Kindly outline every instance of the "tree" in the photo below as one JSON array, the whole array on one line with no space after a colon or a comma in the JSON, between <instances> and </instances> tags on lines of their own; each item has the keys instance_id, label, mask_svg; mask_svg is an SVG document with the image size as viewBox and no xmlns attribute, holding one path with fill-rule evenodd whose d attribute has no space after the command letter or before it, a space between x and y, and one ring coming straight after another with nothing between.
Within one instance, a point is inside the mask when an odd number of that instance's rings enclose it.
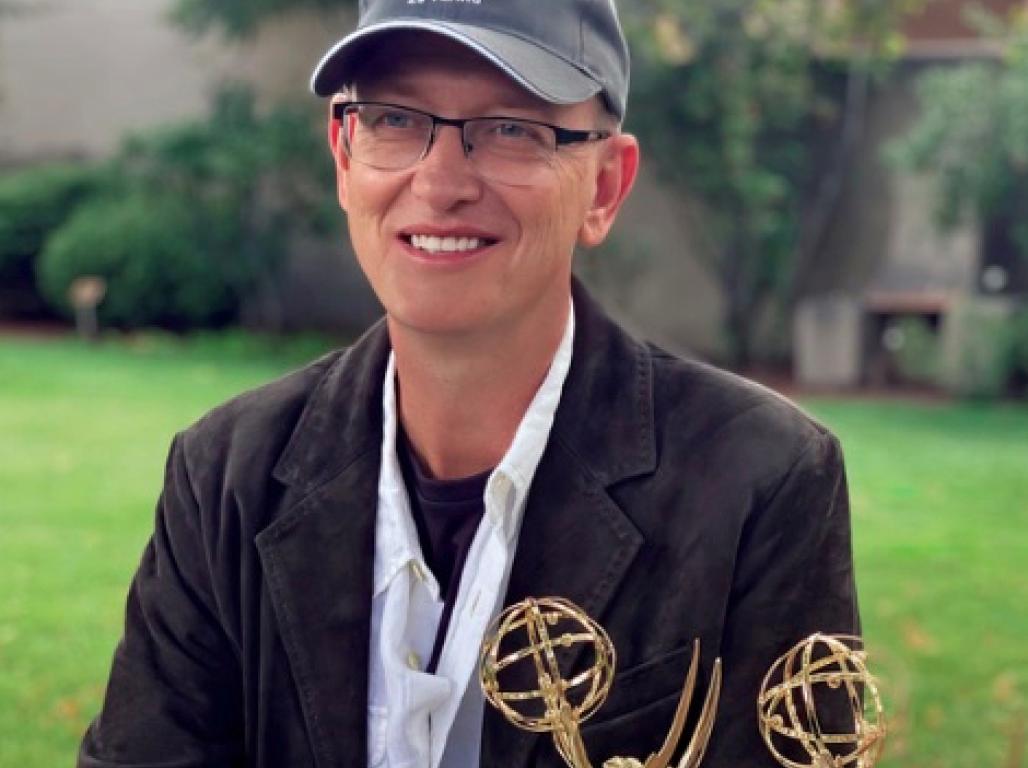
<instances>
[{"instance_id":1,"label":"tree","mask_svg":"<svg viewBox=\"0 0 1028 768\"><path fill-rule=\"evenodd\" d=\"M1000 55L996 61L968 63L926 73L917 84L922 113L910 131L888 147L887 155L901 170L930 172L938 179L937 220L943 228L950 228L971 216L986 225L1003 224L1021 257L1028 260L1028 134L1028 9L1015 12L1009 23L992 18L978 17L984 32L997 41Z\"/></svg>"},{"instance_id":2,"label":"tree","mask_svg":"<svg viewBox=\"0 0 1028 768\"><path fill-rule=\"evenodd\" d=\"M732 362L743 367L751 362L754 327L770 301L787 310L794 296L797 277L816 254L841 193L842 183L862 127L870 78L899 47L898 22L923 0L836 0L724 0L715 4L684 0L646 0L636 12L632 28L637 56L632 125L647 141L666 180L696 198L703 207L713 269L722 286L726 302L725 326Z\"/></svg>"}]
</instances>

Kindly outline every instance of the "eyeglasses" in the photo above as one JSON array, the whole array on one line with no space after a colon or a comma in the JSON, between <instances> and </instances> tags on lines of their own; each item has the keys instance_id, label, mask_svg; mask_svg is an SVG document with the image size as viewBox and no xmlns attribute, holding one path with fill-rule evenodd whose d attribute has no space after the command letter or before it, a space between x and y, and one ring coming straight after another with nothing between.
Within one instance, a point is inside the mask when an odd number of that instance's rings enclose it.
<instances>
[{"instance_id":1,"label":"eyeglasses","mask_svg":"<svg viewBox=\"0 0 1028 768\"><path fill-rule=\"evenodd\" d=\"M544 182L554 163L559 147L608 139L612 132L601 130L573 130L529 119L498 116L450 119L412 108L380 102L338 102L333 105L333 118L340 119L344 150L352 161L380 170L395 171L407 169L427 156L435 140L439 126L451 126L460 129L464 154L482 176L496 182L516 186L531 186Z\"/></svg>"}]
</instances>

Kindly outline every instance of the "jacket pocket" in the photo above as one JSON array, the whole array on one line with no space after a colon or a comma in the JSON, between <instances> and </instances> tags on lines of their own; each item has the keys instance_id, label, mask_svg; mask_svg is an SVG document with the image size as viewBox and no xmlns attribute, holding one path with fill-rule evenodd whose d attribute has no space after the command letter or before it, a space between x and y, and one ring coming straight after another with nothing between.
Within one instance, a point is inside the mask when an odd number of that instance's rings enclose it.
<instances>
[{"instance_id":1,"label":"jacket pocket","mask_svg":"<svg viewBox=\"0 0 1028 768\"><path fill-rule=\"evenodd\" d=\"M673 717L680 695L680 690L648 704L638 709L598 723L590 722L582 727L582 736L594 765L601 765L611 757L635 758L642 761L662 747L670 729ZM689 735L687 731L683 736L683 741L687 741Z\"/></svg>"},{"instance_id":2,"label":"jacket pocket","mask_svg":"<svg viewBox=\"0 0 1028 768\"><path fill-rule=\"evenodd\" d=\"M616 675L607 701L594 716L582 726L582 735L592 760L598 766L611 757L633 757L641 761L661 748L670 729L673 717L683 689L692 653L692 644L675 649ZM697 685L693 705L706 692L700 681Z\"/></svg>"},{"instance_id":3,"label":"jacket pocket","mask_svg":"<svg viewBox=\"0 0 1028 768\"><path fill-rule=\"evenodd\" d=\"M684 686L693 648L691 644L664 653L652 659L616 674L607 700L588 724L599 724L638 710L672 696L677 700ZM698 698L702 691L696 691L693 698Z\"/></svg>"}]
</instances>

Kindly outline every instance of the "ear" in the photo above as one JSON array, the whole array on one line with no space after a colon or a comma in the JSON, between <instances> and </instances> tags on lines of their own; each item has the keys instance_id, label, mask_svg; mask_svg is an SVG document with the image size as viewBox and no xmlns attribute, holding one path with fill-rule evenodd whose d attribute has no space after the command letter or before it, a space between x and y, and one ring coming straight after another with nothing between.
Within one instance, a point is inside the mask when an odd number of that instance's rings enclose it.
<instances>
[{"instance_id":1,"label":"ear","mask_svg":"<svg viewBox=\"0 0 1028 768\"><path fill-rule=\"evenodd\" d=\"M346 212L347 206L346 176L349 170L349 159L344 149L341 135L342 125L341 121L333 116L333 105L344 98L336 95L329 104L328 113L327 135L330 151L333 157L336 172L337 196L341 208Z\"/></svg>"},{"instance_id":2,"label":"ear","mask_svg":"<svg viewBox=\"0 0 1028 768\"><path fill-rule=\"evenodd\" d=\"M638 142L633 135L618 133L608 139L596 171L596 184L595 193L578 234L578 243L585 247L592 247L600 244L606 238L623 203L633 187L639 167L640 155Z\"/></svg>"}]
</instances>

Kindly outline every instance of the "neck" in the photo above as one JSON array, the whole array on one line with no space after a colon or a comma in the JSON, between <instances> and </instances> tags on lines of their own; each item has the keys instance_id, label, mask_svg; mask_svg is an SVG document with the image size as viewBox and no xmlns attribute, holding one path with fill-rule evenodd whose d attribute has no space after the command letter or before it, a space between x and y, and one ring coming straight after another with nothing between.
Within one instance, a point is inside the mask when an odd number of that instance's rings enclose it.
<instances>
[{"instance_id":1,"label":"neck","mask_svg":"<svg viewBox=\"0 0 1028 768\"><path fill-rule=\"evenodd\" d=\"M418 459L434 478L451 479L470 476L494 468L511 446L516 430L545 377L564 333L567 320L567 298L564 311L553 313L548 323L501 332L484 332L471 335L427 334L400 326L390 319L389 328L396 361L398 414Z\"/></svg>"}]
</instances>

